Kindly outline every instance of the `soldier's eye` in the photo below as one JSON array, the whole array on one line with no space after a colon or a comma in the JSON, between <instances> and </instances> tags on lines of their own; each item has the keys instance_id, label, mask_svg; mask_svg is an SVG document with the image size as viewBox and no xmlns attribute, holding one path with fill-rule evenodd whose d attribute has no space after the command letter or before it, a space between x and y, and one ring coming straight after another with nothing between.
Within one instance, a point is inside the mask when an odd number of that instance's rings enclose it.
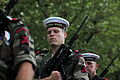
<instances>
[{"instance_id":1,"label":"soldier's eye","mask_svg":"<svg viewBox=\"0 0 120 80\"><path fill-rule=\"evenodd\" d=\"M51 32L52 31L47 31L47 34L50 34Z\"/></svg>"},{"instance_id":2,"label":"soldier's eye","mask_svg":"<svg viewBox=\"0 0 120 80\"><path fill-rule=\"evenodd\" d=\"M60 31L58 30L54 30L55 33L58 33Z\"/></svg>"},{"instance_id":3,"label":"soldier's eye","mask_svg":"<svg viewBox=\"0 0 120 80\"><path fill-rule=\"evenodd\" d=\"M89 62L86 64L91 65L93 64Z\"/></svg>"}]
</instances>

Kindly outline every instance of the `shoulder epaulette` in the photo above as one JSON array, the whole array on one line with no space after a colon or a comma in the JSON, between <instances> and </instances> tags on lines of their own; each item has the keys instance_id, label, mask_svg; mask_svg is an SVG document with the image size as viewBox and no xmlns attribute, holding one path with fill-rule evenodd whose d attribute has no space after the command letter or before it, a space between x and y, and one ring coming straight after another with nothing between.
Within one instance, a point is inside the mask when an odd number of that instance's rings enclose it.
<instances>
[{"instance_id":1,"label":"shoulder epaulette","mask_svg":"<svg viewBox=\"0 0 120 80\"><path fill-rule=\"evenodd\" d=\"M16 18L12 18L11 21L11 22L15 23L20 21L21 19Z\"/></svg>"},{"instance_id":2,"label":"shoulder epaulette","mask_svg":"<svg viewBox=\"0 0 120 80\"><path fill-rule=\"evenodd\" d=\"M35 50L35 54L38 55L46 54L50 51L48 50Z\"/></svg>"}]
</instances>

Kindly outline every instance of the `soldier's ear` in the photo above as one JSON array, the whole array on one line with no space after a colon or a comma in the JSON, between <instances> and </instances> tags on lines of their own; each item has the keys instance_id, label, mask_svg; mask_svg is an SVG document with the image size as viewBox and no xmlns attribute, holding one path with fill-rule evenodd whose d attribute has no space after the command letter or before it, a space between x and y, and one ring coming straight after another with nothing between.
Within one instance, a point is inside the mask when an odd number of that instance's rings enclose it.
<instances>
[{"instance_id":1,"label":"soldier's ear","mask_svg":"<svg viewBox=\"0 0 120 80\"><path fill-rule=\"evenodd\" d=\"M64 38L67 38L67 32L64 32Z\"/></svg>"},{"instance_id":2,"label":"soldier's ear","mask_svg":"<svg viewBox=\"0 0 120 80\"><path fill-rule=\"evenodd\" d=\"M98 69L99 65L100 64L96 64L96 71Z\"/></svg>"}]
</instances>

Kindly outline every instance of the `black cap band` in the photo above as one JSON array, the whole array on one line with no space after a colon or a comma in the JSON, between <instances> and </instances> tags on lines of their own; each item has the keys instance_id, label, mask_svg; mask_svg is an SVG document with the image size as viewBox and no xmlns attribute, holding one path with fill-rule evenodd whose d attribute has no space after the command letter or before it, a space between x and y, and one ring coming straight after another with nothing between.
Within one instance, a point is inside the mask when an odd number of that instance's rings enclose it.
<instances>
[{"instance_id":1,"label":"black cap band","mask_svg":"<svg viewBox=\"0 0 120 80\"><path fill-rule=\"evenodd\" d=\"M47 24L47 29L51 27L58 27L66 30L66 25L61 23L51 23Z\"/></svg>"},{"instance_id":2,"label":"black cap band","mask_svg":"<svg viewBox=\"0 0 120 80\"><path fill-rule=\"evenodd\" d=\"M97 59L96 58L88 57L84 57L85 61L95 61L96 63Z\"/></svg>"}]
</instances>

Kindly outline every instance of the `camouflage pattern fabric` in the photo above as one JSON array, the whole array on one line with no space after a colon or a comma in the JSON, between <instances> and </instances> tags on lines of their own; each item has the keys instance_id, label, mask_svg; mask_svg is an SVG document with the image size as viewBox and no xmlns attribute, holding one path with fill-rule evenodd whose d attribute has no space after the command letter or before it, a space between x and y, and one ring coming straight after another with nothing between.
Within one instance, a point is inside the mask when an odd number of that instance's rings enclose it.
<instances>
[{"instance_id":1,"label":"camouflage pattern fabric","mask_svg":"<svg viewBox=\"0 0 120 80\"><path fill-rule=\"evenodd\" d=\"M13 23L12 21L9 25L10 35L11 41L10 39L9 43L6 43L6 39L4 37L3 42L0 48L0 60L4 62L7 67L7 74L6 72L7 77L6 75L7 80L15 80L10 77L15 77L15 73L14 75L9 75L13 73L13 72L17 73L17 69L18 70L21 63L25 61L28 61L33 64L33 66L34 70L36 66L36 62L34 58L35 54L34 53L34 42L30 35L29 30L28 31L27 26L20 21L16 19L13 19ZM0 64L1 66L1 62Z\"/></svg>"},{"instance_id":2,"label":"camouflage pattern fabric","mask_svg":"<svg viewBox=\"0 0 120 80\"><path fill-rule=\"evenodd\" d=\"M88 75L88 74L85 70L87 69L84 69L85 65L85 62L83 58L78 55L74 55L74 53L70 55L68 60L63 64L66 74L67 80L89 80ZM42 71L43 70L45 65L48 60L52 58L52 54L51 56L50 52L46 53L45 54L41 56L42 55L37 55L36 58L37 63L38 67L38 72L36 72L40 75ZM73 66L76 64L74 64L77 59L78 61L78 57L79 59L77 66ZM70 75L73 75L73 78L71 78L72 76ZM75 74L72 74L73 73Z\"/></svg>"},{"instance_id":3,"label":"camouflage pattern fabric","mask_svg":"<svg viewBox=\"0 0 120 80\"><path fill-rule=\"evenodd\" d=\"M7 68L6 64L2 61L0 59L0 80L6 80L6 72Z\"/></svg>"}]
</instances>

